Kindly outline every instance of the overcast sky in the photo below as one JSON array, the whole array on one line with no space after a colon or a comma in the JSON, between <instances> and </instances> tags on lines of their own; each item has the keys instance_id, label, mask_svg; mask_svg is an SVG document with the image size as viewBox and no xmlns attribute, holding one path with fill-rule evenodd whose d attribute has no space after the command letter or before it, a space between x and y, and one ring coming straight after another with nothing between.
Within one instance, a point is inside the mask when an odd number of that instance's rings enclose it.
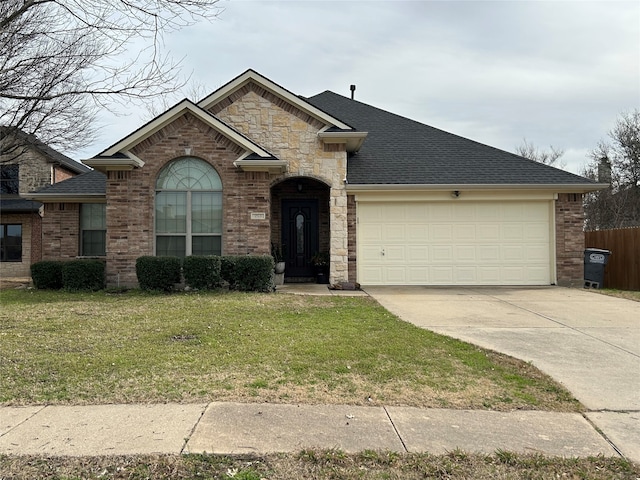
<instances>
[{"instance_id":1,"label":"overcast sky","mask_svg":"<svg viewBox=\"0 0 640 480\"><path fill-rule=\"evenodd\" d=\"M349 96L349 84L357 84L357 100L510 152L525 139L546 150L551 145L564 150L565 169L578 173L587 160L587 154L611 129L620 113L640 107L640 2L634 1L371 1L272 1L220 0L223 11L215 22L199 24L165 38L166 47L177 58L183 58L184 71L211 92L250 67L297 95L310 96L326 90ZM130 133L149 119L149 113L142 108L121 119L107 115L100 117L103 126L99 141L72 156L87 159Z\"/></svg>"}]
</instances>

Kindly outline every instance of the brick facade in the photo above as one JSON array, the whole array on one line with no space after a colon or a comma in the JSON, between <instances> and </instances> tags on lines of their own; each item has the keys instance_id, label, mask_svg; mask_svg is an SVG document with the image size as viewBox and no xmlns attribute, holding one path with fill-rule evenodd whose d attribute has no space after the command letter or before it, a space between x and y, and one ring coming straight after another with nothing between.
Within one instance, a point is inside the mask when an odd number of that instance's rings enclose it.
<instances>
[{"instance_id":1,"label":"brick facade","mask_svg":"<svg viewBox=\"0 0 640 480\"><path fill-rule=\"evenodd\" d=\"M47 203L45 207L44 215L42 221L42 235L44 239L42 250L42 260L66 260L76 258L79 254L79 222L80 204L76 203Z\"/></svg>"},{"instance_id":2,"label":"brick facade","mask_svg":"<svg viewBox=\"0 0 640 480\"><path fill-rule=\"evenodd\" d=\"M558 195L555 205L556 233L556 257L557 279L559 285L568 286L583 285L584 259L584 219L583 194L562 193Z\"/></svg>"},{"instance_id":3,"label":"brick facade","mask_svg":"<svg viewBox=\"0 0 640 480\"><path fill-rule=\"evenodd\" d=\"M347 213L348 235L348 282L357 282L357 260L356 237L356 224L357 220L356 213L356 203L354 194L347 197Z\"/></svg>"},{"instance_id":4,"label":"brick facade","mask_svg":"<svg viewBox=\"0 0 640 480\"><path fill-rule=\"evenodd\" d=\"M77 174L62 166L53 163L49 158L36 148L27 148L17 158L13 158L9 155L0 156L0 163L7 164L19 164L19 195L22 196L50 184L70 178ZM25 213L20 214L14 213L2 213L2 224L20 224L22 228L22 262L1 262L0 267L0 275L7 277L29 277L31 264L43 259L42 218L39 212ZM59 258L57 249L49 248L49 258ZM62 237L58 234L58 243Z\"/></svg>"},{"instance_id":5,"label":"brick facade","mask_svg":"<svg viewBox=\"0 0 640 480\"><path fill-rule=\"evenodd\" d=\"M33 232L34 217L40 217L37 213L26 213L22 214L2 214L2 224L21 225L22 231L22 260L19 262L0 262L0 277L30 277L30 266L32 259L32 255L38 255L38 253L33 251L33 240L34 230ZM37 220L35 220L36 226L37 229ZM39 233L36 230L35 234Z\"/></svg>"}]
</instances>

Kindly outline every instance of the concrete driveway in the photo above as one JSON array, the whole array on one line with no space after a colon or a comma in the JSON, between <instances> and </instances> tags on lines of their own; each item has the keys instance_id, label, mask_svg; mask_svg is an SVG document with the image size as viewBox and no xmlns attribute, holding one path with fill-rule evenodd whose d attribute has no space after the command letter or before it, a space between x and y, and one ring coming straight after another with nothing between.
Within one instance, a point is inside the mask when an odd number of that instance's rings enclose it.
<instances>
[{"instance_id":1,"label":"concrete driveway","mask_svg":"<svg viewBox=\"0 0 640 480\"><path fill-rule=\"evenodd\" d=\"M479 287L457 288L387 286L363 288L375 299L387 309L401 318L418 326L528 361L566 386L590 411L587 416L604 431L615 444L625 445L622 449L631 458L640 461L640 303L602 295L596 292L558 287Z\"/></svg>"}]
</instances>

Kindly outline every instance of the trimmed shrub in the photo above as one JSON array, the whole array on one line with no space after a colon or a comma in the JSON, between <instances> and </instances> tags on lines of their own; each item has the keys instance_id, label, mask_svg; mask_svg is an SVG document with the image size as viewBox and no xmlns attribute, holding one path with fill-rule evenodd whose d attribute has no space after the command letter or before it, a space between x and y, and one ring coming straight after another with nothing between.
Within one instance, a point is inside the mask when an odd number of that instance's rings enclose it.
<instances>
[{"instance_id":1,"label":"trimmed shrub","mask_svg":"<svg viewBox=\"0 0 640 480\"><path fill-rule=\"evenodd\" d=\"M221 281L221 258L218 256L189 256L184 259L183 266L183 273L186 285L192 288L204 290L211 290L220 287Z\"/></svg>"},{"instance_id":2,"label":"trimmed shrub","mask_svg":"<svg viewBox=\"0 0 640 480\"><path fill-rule=\"evenodd\" d=\"M51 289L58 290L63 287L62 266L63 262L59 261L38 261L40 262L33 263L30 268L31 272L31 276L35 287L38 289Z\"/></svg>"},{"instance_id":3,"label":"trimmed shrub","mask_svg":"<svg viewBox=\"0 0 640 480\"><path fill-rule=\"evenodd\" d=\"M230 289L234 289L236 282L236 276L235 269L238 257L239 256L220 256L221 262L221 275L222 281L227 283Z\"/></svg>"},{"instance_id":4,"label":"trimmed shrub","mask_svg":"<svg viewBox=\"0 0 640 480\"><path fill-rule=\"evenodd\" d=\"M274 262L273 257L266 255L264 256L242 256L236 257L234 272L235 280L234 288L241 291L247 291L268 292L273 290L273 280Z\"/></svg>"},{"instance_id":5,"label":"trimmed shrub","mask_svg":"<svg viewBox=\"0 0 640 480\"><path fill-rule=\"evenodd\" d=\"M173 289L175 284L180 282L181 278L181 259L177 257L166 257L144 256L136 259L136 274L140 288L144 290L154 290L169 291Z\"/></svg>"},{"instance_id":6,"label":"trimmed shrub","mask_svg":"<svg viewBox=\"0 0 640 480\"><path fill-rule=\"evenodd\" d=\"M102 290L105 285L105 266L104 262L100 260L81 259L64 262L62 266L62 279L64 289L70 291L93 291Z\"/></svg>"}]
</instances>

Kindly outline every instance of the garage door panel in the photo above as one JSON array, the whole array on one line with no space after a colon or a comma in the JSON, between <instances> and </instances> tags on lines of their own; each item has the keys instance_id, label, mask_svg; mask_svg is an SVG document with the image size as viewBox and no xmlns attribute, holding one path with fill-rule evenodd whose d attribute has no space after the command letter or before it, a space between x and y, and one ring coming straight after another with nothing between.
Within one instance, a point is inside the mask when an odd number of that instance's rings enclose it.
<instances>
[{"instance_id":1,"label":"garage door panel","mask_svg":"<svg viewBox=\"0 0 640 480\"><path fill-rule=\"evenodd\" d=\"M501 232L501 240L504 241L511 242L516 241L520 242L524 240L524 227L521 222L517 224L506 224L502 225Z\"/></svg>"},{"instance_id":2,"label":"garage door panel","mask_svg":"<svg viewBox=\"0 0 640 480\"><path fill-rule=\"evenodd\" d=\"M428 226L425 224L411 224L406 226L406 237L407 243L412 244L416 243L421 244L428 242L429 237L428 230Z\"/></svg>"},{"instance_id":3,"label":"garage door panel","mask_svg":"<svg viewBox=\"0 0 640 480\"><path fill-rule=\"evenodd\" d=\"M385 247L384 254L385 259L384 259L386 263L392 265L398 263L404 265L407 260L406 249L405 245L390 245Z\"/></svg>"},{"instance_id":4,"label":"garage door panel","mask_svg":"<svg viewBox=\"0 0 640 480\"><path fill-rule=\"evenodd\" d=\"M455 283L460 284L465 284L470 285L477 284L477 268L473 266L463 266L461 267L455 267L454 270L455 279Z\"/></svg>"},{"instance_id":5,"label":"garage door panel","mask_svg":"<svg viewBox=\"0 0 640 480\"><path fill-rule=\"evenodd\" d=\"M430 227L430 239L435 242L453 242L453 225L449 224L431 224Z\"/></svg>"},{"instance_id":6,"label":"garage door panel","mask_svg":"<svg viewBox=\"0 0 640 480\"><path fill-rule=\"evenodd\" d=\"M384 272L386 279L386 283L393 284L406 284L408 280L407 277L407 269L403 266L392 266L386 268Z\"/></svg>"},{"instance_id":7,"label":"garage door panel","mask_svg":"<svg viewBox=\"0 0 640 480\"><path fill-rule=\"evenodd\" d=\"M453 246L449 245L434 245L431 249L431 261L433 264L444 263L449 264L453 261L454 257L453 250Z\"/></svg>"},{"instance_id":8,"label":"garage door panel","mask_svg":"<svg viewBox=\"0 0 640 480\"><path fill-rule=\"evenodd\" d=\"M454 238L456 242L476 242L476 225L464 223L455 225L453 230Z\"/></svg>"},{"instance_id":9,"label":"garage door panel","mask_svg":"<svg viewBox=\"0 0 640 480\"><path fill-rule=\"evenodd\" d=\"M359 226L360 233L360 237L363 245L368 244L380 244L383 240L383 224L373 224L367 223Z\"/></svg>"},{"instance_id":10,"label":"garage door panel","mask_svg":"<svg viewBox=\"0 0 640 480\"><path fill-rule=\"evenodd\" d=\"M495 243L499 242L500 238L500 225L497 223L489 223L487 224L481 223L477 225L476 230L477 234L476 239L477 242L488 243Z\"/></svg>"},{"instance_id":11,"label":"garage door panel","mask_svg":"<svg viewBox=\"0 0 640 480\"><path fill-rule=\"evenodd\" d=\"M400 243L404 244L406 240L406 233L405 226L399 224L392 226L394 227L385 229L382 234L384 241L391 243Z\"/></svg>"},{"instance_id":12,"label":"garage door panel","mask_svg":"<svg viewBox=\"0 0 640 480\"><path fill-rule=\"evenodd\" d=\"M358 281L363 284L486 285L549 285L551 277L550 254L551 235L550 202L489 202L469 203L453 202L402 202L387 204L359 202L357 206L358 220L357 240L358 256Z\"/></svg>"},{"instance_id":13,"label":"garage door panel","mask_svg":"<svg viewBox=\"0 0 640 480\"><path fill-rule=\"evenodd\" d=\"M477 258L476 246L472 245L458 245L453 248L454 254L454 258L456 263L461 263L466 264L471 263L475 263Z\"/></svg>"},{"instance_id":14,"label":"garage door panel","mask_svg":"<svg viewBox=\"0 0 640 480\"><path fill-rule=\"evenodd\" d=\"M463 222L467 221L475 222L477 214L476 211L476 205L469 203L458 203L453 205L454 207L453 211L455 220Z\"/></svg>"},{"instance_id":15,"label":"garage door panel","mask_svg":"<svg viewBox=\"0 0 640 480\"><path fill-rule=\"evenodd\" d=\"M501 259L509 263L517 263L521 264L525 263L524 247L521 245L505 245L502 249L503 254Z\"/></svg>"},{"instance_id":16,"label":"garage door panel","mask_svg":"<svg viewBox=\"0 0 640 480\"><path fill-rule=\"evenodd\" d=\"M428 267L424 266L420 267L413 266L407 268L408 284L427 284L429 281Z\"/></svg>"},{"instance_id":17,"label":"garage door panel","mask_svg":"<svg viewBox=\"0 0 640 480\"><path fill-rule=\"evenodd\" d=\"M500 248L496 245L478 245L478 263L482 264L487 263L495 264L500 261Z\"/></svg>"},{"instance_id":18,"label":"garage door panel","mask_svg":"<svg viewBox=\"0 0 640 480\"><path fill-rule=\"evenodd\" d=\"M548 223L537 222L524 225L524 233L526 238L528 242L535 241L540 241L547 242L549 239L549 227Z\"/></svg>"},{"instance_id":19,"label":"garage door panel","mask_svg":"<svg viewBox=\"0 0 640 480\"><path fill-rule=\"evenodd\" d=\"M496 285L501 284L500 269L498 266L479 266L477 270L478 276L478 284L485 285Z\"/></svg>"},{"instance_id":20,"label":"garage door panel","mask_svg":"<svg viewBox=\"0 0 640 480\"><path fill-rule=\"evenodd\" d=\"M445 266L441 267L437 266L432 266L430 270L431 283L437 285L453 285L453 267Z\"/></svg>"},{"instance_id":21,"label":"garage door panel","mask_svg":"<svg viewBox=\"0 0 640 480\"><path fill-rule=\"evenodd\" d=\"M412 262L416 262L419 264L426 264L429 260L429 247L426 245L409 245L405 248L407 248L407 254L408 258L412 259Z\"/></svg>"}]
</instances>

